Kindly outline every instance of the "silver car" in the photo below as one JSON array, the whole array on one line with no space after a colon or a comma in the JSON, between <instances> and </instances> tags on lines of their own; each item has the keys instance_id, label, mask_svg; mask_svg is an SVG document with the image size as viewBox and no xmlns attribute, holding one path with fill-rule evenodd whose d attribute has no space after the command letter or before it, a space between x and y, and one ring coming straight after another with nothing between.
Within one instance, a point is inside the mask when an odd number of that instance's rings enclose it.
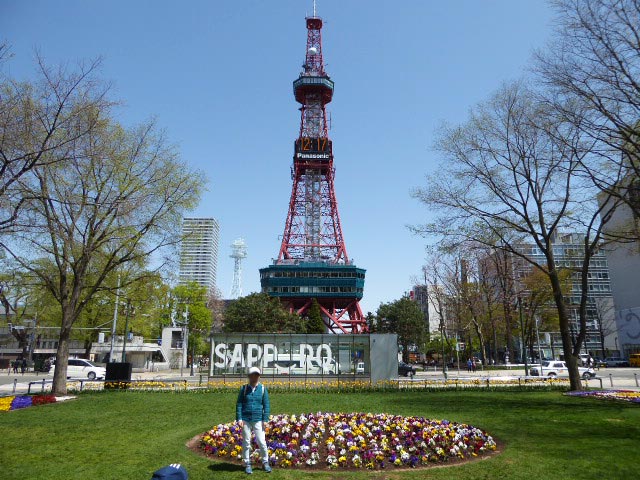
<instances>
[{"instance_id":1,"label":"silver car","mask_svg":"<svg viewBox=\"0 0 640 480\"><path fill-rule=\"evenodd\" d=\"M533 376L545 376L549 378L568 377L568 367L564 361L543 361L541 365L535 365L530 367L529 375ZM579 372L583 379L593 378L596 376L595 371L591 368L578 367Z\"/></svg>"}]
</instances>

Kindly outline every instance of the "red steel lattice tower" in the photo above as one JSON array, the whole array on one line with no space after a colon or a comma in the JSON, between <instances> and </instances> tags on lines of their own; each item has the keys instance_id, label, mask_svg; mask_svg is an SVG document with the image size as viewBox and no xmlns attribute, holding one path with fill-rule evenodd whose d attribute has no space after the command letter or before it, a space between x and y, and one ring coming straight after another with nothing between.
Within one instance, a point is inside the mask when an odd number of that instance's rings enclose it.
<instances>
[{"instance_id":1,"label":"red steel lattice tower","mask_svg":"<svg viewBox=\"0 0 640 480\"><path fill-rule=\"evenodd\" d=\"M293 83L294 97L301 105L301 115L299 135L294 144L294 156L291 171L293 183L288 212L279 254L273 265L260 271L263 291L280 298L293 311L305 316L314 299L318 301L329 331L348 333L359 333L367 331L367 326L359 304L363 294L365 270L356 268L350 260L345 245L334 187L335 172L332 144L328 134L326 106L333 98L334 83L325 72L322 48L322 19L314 15L306 18L307 36L305 60L300 75Z\"/></svg>"}]
</instances>

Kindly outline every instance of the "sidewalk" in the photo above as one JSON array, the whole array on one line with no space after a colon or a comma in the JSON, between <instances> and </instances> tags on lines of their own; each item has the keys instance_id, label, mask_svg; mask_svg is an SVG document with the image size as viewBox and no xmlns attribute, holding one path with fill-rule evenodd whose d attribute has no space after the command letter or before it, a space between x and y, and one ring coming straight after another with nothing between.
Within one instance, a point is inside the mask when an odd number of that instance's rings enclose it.
<instances>
[{"instance_id":1,"label":"sidewalk","mask_svg":"<svg viewBox=\"0 0 640 480\"><path fill-rule=\"evenodd\" d=\"M640 370L634 368L616 369L609 369L603 368L596 371L596 379L591 379L585 383L591 388L600 387L600 382L598 378L602 379L602 389L619 389L640 390L640 388L637 384L634 374L638 375L638 380L640 380ZM461 368L459 374L457 368L448 369L447 373L448 379L463 379L512 378L525 377L524 365L513 365L510 369L488 370L477 370L477 372L467 372L465 364L465 369ZM434 371L433 367L429 367L428 371L419 371L414 378L417 381L421 379L445 379L441 370Z\"/></svg>"}]
</instances>

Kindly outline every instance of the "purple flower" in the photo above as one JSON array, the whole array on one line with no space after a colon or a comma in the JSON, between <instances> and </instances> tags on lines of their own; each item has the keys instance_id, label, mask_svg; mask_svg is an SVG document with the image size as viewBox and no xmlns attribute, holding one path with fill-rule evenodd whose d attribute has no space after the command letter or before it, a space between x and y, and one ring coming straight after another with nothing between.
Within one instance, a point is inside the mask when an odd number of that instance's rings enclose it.
<instances>
[{"instance_id":1,"label":"purple flower","mask_svg":"<svg viewBox=\"0 0 640 480\"><path fill-rule=\"evenodd\" d=\"M30 407L32 404L32 397L30 396L19 396L15 397L11 404L11 410L15 410L23 408Z\"/></svg>"}]
</instances>

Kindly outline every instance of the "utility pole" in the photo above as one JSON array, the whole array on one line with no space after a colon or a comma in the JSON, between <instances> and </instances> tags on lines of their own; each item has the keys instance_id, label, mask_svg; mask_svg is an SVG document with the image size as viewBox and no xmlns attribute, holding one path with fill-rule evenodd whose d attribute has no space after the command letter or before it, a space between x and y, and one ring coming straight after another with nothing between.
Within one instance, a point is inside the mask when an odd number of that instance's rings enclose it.
<instances>
[{"instance_id":1,"label":"utility pole","mask_svg":"<svg viewBox=\"0 0 640 480\"><path fill-rule=\"evenodd\" d=\"M118 282L116 292L116 296L115 303L113 320L111 332L111 337L109 359L109 363L114 362L114 344L116 331L116 327L118 315L119 294L120 286L120 275L118 275Z\"/></svg>"}]
</instances>

